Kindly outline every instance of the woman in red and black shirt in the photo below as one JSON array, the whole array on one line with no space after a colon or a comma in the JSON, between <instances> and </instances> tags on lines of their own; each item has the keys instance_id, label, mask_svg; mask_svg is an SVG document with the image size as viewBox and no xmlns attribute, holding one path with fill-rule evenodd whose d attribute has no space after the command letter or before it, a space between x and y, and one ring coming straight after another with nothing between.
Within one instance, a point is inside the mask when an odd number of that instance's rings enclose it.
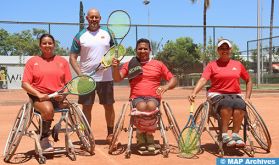
<instances>
[{"instance_id":1,"label":"woman in red and black shirt","mask_svg":"<svg viewBox=\"0 0 279 165\"><path fill-rule=\"evenodd\" d=\"M245 100L249 100L251 95L252 87L252 83L251 78L242 63L238 61L231 59L231 53L232 45L230 41L226 39L223 39L218 42L217 51L219 55L218 59L209 63L206 67L202 75L189 98L190 102L194 101L197 94L207 82L210 79L211 85L207 97L213 101L219 100L221 95L222 97L217 106L217 113L219 113L221 118L222 128L222 138L223 142L229 147L244 147L245 145L242 138L238 135L244 116L246 108L246 102L241 98L240 78L246 82L246 89ZM232 134L231 137L228 133L228 127L231 118L232 116L233 127Z\"/></svg>"}]
</instances>

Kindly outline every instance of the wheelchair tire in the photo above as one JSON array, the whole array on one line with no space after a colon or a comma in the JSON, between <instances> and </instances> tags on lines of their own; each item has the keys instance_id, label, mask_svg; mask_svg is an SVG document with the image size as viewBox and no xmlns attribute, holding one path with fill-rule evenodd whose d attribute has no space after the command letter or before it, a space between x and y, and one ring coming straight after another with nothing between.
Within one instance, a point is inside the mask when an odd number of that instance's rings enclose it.
<instances>
[{"instance_id":1,"label":"wheelchair tire","mask_svg":"<svg viewBox=\"0 0 279 165\"><path fill-rule=\"evenodd\" d=\"M70 119L75 128L77 135L86 151L90 153L92 155L94 154L95 146L95 141L93 133L89 124L85 116L79 106L75 103L70 103Z\"/></svg>"},{"instance_id":2,"label":"wheelchair tire","mask_svg":"<svg viewBox=\"0 0 279 165\"><path fill-rule=\"evenodd\" d=\"M270 152L271 144L272 144L270 135L266 125L264 122L264 121L257 111L256 109L251 103L247 102L246 103L246 109L248 116L248 122L251 132L255 139L262 148L263 149L268 152Z\"/></svg>"},{"instance_id":3,"label":"wheelchair tire","mask_svg":"<svg viewBox=\"0 0 279 165\"><path fill-rule=\"evenodd\" d=\"M166 114L169 125L168 128L171 129L172 132L174 136L177 143L178 143L178 141L180 133L180 129L177 122L169 105L167 102L163 101L163 106L165 113Z\"/></svg>"},{"instance_id":4,"label":"wheelchair tire","mask_svg":"<svg viewBox=\"0 0 279 165\"><path fill-rule=\"evenodd\" d=\"M115 125L114 131L111 143L109 147L109 149L108 153L111 154L113 154L111 153L118 148L116 148L117 146L117 141L118 137L120 134L120 133L123 129L125 117L126 112L128 108L129 104L128 103L123 105L122 110L118 119L117 123Z\"/></svg>"},{"instance_id":5,"label":"wheelchair tire","mask_svg":"<svg viewBox=\"0 0 279 165\"><path fill-rule=\"evenodd\" d=\"M30 123L31 107L31 103L25 103L20 109L17 115L16 119L12 128L9 134L4 151L4 160L5 162L9 162L14 154L20 142L22 137L24 134Z\"/></svg>"},{"instance_id":6,"label":"wheelchair tire","mask_svg":"<svg viewBox=\"0 0 279 165\"><path fill-rule=\"evenodd\" d=\"M197 130L200 136L201 136L204 129L206 123L208 119L209 110L209 106L210 106L208 102L207 101L203 103L199 105L199 106L196 110L194 116L194 120L198 130Z\"/></svg>"}]
</instances>

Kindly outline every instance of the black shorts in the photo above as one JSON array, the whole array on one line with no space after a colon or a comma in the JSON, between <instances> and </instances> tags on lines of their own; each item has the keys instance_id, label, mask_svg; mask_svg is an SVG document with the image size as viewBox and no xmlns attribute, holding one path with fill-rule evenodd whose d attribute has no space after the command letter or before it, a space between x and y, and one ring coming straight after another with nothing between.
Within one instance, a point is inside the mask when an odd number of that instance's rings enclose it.
<instances>
[{"instance_id":1,"label":"black shorts","mask_svg":"<svg viewBox=\"0 0 279 165\"><path fill-rule=\"evenodd\" d=\"M115 102L114 97L113 85L113 81L107 81L105 82L96 82L96 89L90 93L86 95L79 96L78 103L81 104L86 105L90 105L94 104L96 92L99 98L99 103L105 105L110 105L114 103Z\"/></svg>"},{"instance_id":2,"label":"black shorts","mask_svg":"<svg viewBox=\"0 0 279 165\"><path fill-rule=\"evenodd\" d=\"M136 105L140 102L146 102L151 101L155 102L157 108L158 106L159 108L160 103L160 99L148 96L142 96L132 99L132 106L135 107L136 107Z\"/></svg>"},{"instance_id":3,"label":"black shorts","mask_svg":"<svg viewBox=\"0 0 279 165\"><path fill-rule=\"evenodd\" d=\"M32 101L34 103L40 100L39 99L37 96L32 95L28 93L27 94ZM52 98L50 98L51 103L52 103L54 108L59 108L59 102Z\"/></svg>"},{"instance_id":4,"label":"black shorts","mask_svg":"<svg viewBox=\"0 0 279 165\"><path fill-rule=\"evenodd\" d=\"M211 100L214 104L215 102L214 109L218 112L223 108L230 108L234 110L235 109L240 109L244 111L246 111L246 104L242 97L236 94L224 94L222 95L214 96Z\"/></svg>"}]
</instances>

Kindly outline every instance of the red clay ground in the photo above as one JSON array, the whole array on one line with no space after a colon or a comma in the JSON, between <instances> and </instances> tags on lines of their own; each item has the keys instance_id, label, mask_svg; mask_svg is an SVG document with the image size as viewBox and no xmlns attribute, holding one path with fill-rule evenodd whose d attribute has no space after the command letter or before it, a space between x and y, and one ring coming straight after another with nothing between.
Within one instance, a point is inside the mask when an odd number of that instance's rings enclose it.
<instances>
[{"instance_id":1,"label":"red clay ground","mask_svg":"<svg viewBox=\"0 0 279 165\"><path fill-rule=\"evenodd\" d=\"M106 127L103 108L99 104L95 104L92 116L93 116L92 127L96 141L96 146L95 155L91 156L84 154L81 150L77 149L78 154L76 161L71 161L65 154L61 154L48 157L46 164L90 164L119 165L142 163L147 162L151 165L161 164L207 164L205 165L216 164L216 159L217 147L205 131L202 137L202 145L204 152L195 159L186 159L178 158L175 149L176 145L173 136L169 130L167 133L168 137L173 150L171 152L168 158L165 158L160 154L153 156L141 156L134 152L132 154L130 159L125 159L124 153L117 155L108 155L108 146L104 142L106 135ZM278 130L279 124L278 120L279 112L277 109L279 106L279 92L258 92L254 91L252 98L252 101L263 118L271 134L272 142L271 153L266 153L259 149L256 150L255 157L278 157L279 153L279 134ZM0 144L1 154L2 156L8 134L16 117L16 114L21 105L28 99L24 91L20 90L13 90L3 91L2 89L0 97L0 109L1 113L0 120ZM176 88L175 90L169 91L165 94L164 98L170 105L179 124L180 128L182 128L187 120L188 116L187 110L189 103L186 99L190 92L190 89ZM24 164L38 164L37 160L34 157L34 140L24 136L16 153L17 160ZM122 106L128 99L129 87L115 87L115 92L116 104L115 102L116 121ZM249 157L241 151L235 151L233 152L228 152L225 157ZM120 136L120 140L122 144L127 144L128 133L122 132ZM196 105L199 105L204 99L205 92L201 92L197 99ZM55 147L59 146L63 146L63 136L60 136L60 142L54 144ZM161 141L161 139L158 133L156 133L155 138ZM0 160L0 164L6 164L3 160L3 155ZM70 97L70 99L76 102L76 97ZM164 122L166 123L164 114ZM127 127L127 121L125 125Z\"/></svg>"}]
</instances>

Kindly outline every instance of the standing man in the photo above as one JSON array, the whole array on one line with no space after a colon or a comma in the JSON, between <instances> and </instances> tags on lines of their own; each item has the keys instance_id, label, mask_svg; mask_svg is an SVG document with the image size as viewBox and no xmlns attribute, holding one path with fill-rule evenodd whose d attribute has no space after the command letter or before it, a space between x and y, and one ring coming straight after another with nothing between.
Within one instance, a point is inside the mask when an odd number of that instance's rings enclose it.
<instances>
[{"instance_id":1,"label":"standing man","mask_svg":"<svg viewBox=\"0 0 279 165\"><path fill-rule=\"evenodd\" d=\"M103 105L105 110L105 115L107 126L107 130L108 134L106 139L109 144L112 138L115 116L113 104L115 102L114 98L113 89L113 81L111 68L104 70L98 70L93 76L92 74L99 65L104 55L109 49L113 44L113 40L110 34L106 28L100 27L100 22L101 18L100 13L97 9L90 9L87 14L86 18L88 22L88 27L77 33L73 40L71 48L70 57L69 61L75 71L79 75L88 75L93 77L97 84L96 89L91 93L83 96L79 96L78 103L83 105L82 106L83 111L90 125L91 123L91 113L95 99L96 91L99 98L99 103ZM80 63L77 62L78 55L80 55Z\"/></svg>"}]
</instances>

